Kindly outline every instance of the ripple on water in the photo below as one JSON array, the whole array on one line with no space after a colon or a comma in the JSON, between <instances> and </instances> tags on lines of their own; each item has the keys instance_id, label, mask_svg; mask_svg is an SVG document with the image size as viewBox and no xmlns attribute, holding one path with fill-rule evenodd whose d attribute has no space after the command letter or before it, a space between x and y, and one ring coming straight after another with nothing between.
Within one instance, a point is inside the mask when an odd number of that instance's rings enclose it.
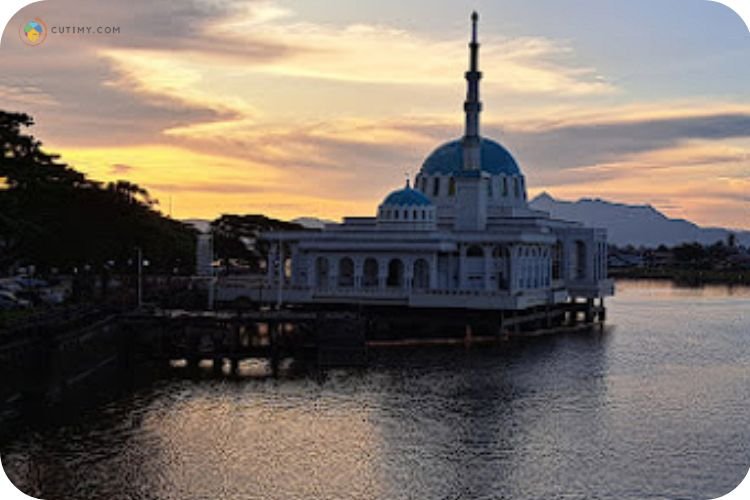
<instances>
[{"instance_id":1,"label":"ripple on water","mask_svg":"<svg viewBox=\"0 0 750 500\"><path fill-rule=\"evenodd\" d=\"M652 282L624 284L609 304L610 329L603 334L580 334L532 339L500 349L451 349L409 350L376 354L367 370L333 370L320 377L243 380L164 378L121 398L93 407L74 419L49 416L46 426L31 426L0 445L5 471L23 490L50 500L116 498L210 499L407 498L714 498L729 491L743 478L750 465L750 316L750 291L715 287L693 291Z\"/></svg>"}]
</instances>

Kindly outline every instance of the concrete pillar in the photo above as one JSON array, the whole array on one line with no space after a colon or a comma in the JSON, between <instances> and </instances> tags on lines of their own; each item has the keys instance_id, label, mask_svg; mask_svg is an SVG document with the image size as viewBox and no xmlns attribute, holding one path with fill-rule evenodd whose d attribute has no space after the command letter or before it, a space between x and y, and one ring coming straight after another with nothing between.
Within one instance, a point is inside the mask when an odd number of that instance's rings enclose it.
<instances>
[{"instance_id":1,"label":"concrete pillar","mask_svg":"<svg viewBox=\"0 0 750 500\"><path fill-rule=\"evenodd\" d=\"M514 245L508 247L508 287L509 293L514 294L518 289L517 283L518 275L518 247Z\"/></svg>"},{"instance_id":2,"label":"concrete pillar","mask_svg":"<svg viewBox=\"0 0 750 500\"><path fill-rule=\"evenodd\" d=\"M388 273L388 265L389 259L378 259L378 288L381 290L385 290L386 286L386 282Z\"/></svg>"},{"instance_id":3,"label":"concrete pillar","mask_svg":"<svg viewBox=\"0 0 750 500\"><path fill-rule=\"evenodd\" d=\"M363 270L364 260L361 256L353 257L354 263L354 288L358 289L362 288Z\"/></svg>"},{"instance_id":4,"label":"concrete pillar","mask_svg":"<svg viewBox=\"0 0 750 500\"><path fill-rule=\"evenodd\" d=\"M274 243L271 243L267 259L267 281L272 284L274 280L275 267L275 263L277 259L278 248L278 244Z\"/></svg>"},{"instance_id":5,"label":"concrete pillar","mask_svg":"<svg viewBox=\"0 0 750 500\"><path fill-rule=\"evenodd\" d=\"M594 319L594 314L593 310L594 306L594 299L590 298L586 298L585 318L585 322L588 323L593 323Z\"/></svg>"},{"instance_id":6,"label":"concrete pillar","mask_svg":"<svg viewBox=\"0 0 750 500\"><path fill-rule=\"evenodd\" d=\"M492 288L491 284L492 282L490 278L492 274L492 245L483 245L484 263L484 289L489 292Z\"/></svg>"},{"instance_id":7,"label":"concrete pillar","mask_svg":"<svg viewBox=\"0 0 750 500\"><path fill-rule=\"evenodd\" d=\"M412 288L414 262L414 258L405 258L402 260L404 268L403 271L404 271L403 278L404 279L403 288L409 292Z\"/></svg>"},{"instance_id":8,"label":"concrete pillar","mask_svg":"<svg viewBox=\"0 0 750 500\"><path fill-rule=\"evenodd\" d=\"M436 289L438 286L438 253L433 253L429 261L430 270L429 289Z\"/></svg>"},{"instance_id":9,"label":"concrete pillar","mask_svg":"<svg viewBox=\"0 0 750 500\"><path fill-rule=\"evenodd\" d=\"M589 241L584 241L586 252L585 250L586 257L585 270L586 268L586 281L594 281L594 264L595 248L593 240Z\"/></svg>"},{"instance_id":10,"label":"concrete pillar","mask_svg":"<svg viewBox=\"0 0 750 500\"><path fill-rule=\"evenodd\" d=\"M459 276L458 283L458 289L467 289L466 261L467 246L464 244L459 244L459 259L458 266L459 264L458 275Z\"/></svg>"},{"instance_id":11,"label":"concrete pillar","mask_svg":"<svg viewBox=\"0 0 750 500\"><path fill-rule=\"evenodd\" d=\"M285 256L283 244L279 244L278 247L278 283L283 284L286 278L285 269Z\"/></svg>"},{"instance_id":12,"label":"concrete pillar","mask_svg":"<svg viewBox=\"0 0 750 500\"><path fill-rule=\"evenodd\" d=\"M306 261L306 281L305 285L309 287L315 286L315 278L316 280L315 271L315 265L317 258L317 256L313 254L308 254Z\"/></svg>"}]
</instances>

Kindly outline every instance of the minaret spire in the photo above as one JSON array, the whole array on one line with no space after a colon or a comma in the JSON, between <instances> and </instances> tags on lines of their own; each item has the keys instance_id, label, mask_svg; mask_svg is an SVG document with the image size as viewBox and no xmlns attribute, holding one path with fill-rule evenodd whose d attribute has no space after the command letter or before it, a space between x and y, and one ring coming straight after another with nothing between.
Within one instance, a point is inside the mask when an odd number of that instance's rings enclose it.
<instances>
[{"instance_id":1,"label":"minaret spire","mask_svg":"<svg viewBox=\"0 0 750 500\"><path fill-rule=\"evenodd\" d=\"M472 36L469 44L470 52L470 61L469 70L464 74L467 81L467 96L464 104L465 116L465 131L463 139L463 170L479 170L481 166L479 124L479 117L482 107L479 97L479 82L482 75L478 68L478 54L479 46L477 32L478 15L475 10L471 15L472 27Z\"/></svg>"}]
</instances>

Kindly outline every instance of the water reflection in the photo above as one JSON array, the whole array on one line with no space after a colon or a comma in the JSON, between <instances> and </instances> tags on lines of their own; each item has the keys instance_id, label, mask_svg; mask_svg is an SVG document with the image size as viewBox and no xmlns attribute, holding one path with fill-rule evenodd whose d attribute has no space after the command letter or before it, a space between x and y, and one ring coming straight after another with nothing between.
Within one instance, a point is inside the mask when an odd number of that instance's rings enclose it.
<instances>
[{"instance_id":1,"label":"water reflection","mask_svg":"<svg viewBox=\"0 0 750 500\"><path fill-rule=\"evenodd\" d=\"M539 339L505 346L499 349L404 354L383 359L378 368L388 375L383 386L378 415L380 437L384 446L382 463L386 476L397 479L386 483L397 488L388 491L387 498L403 498L400 484L409 484L412 498L492 498L531 493L540 472L553 477L572 460L578 439L588 439L602 431L597 416L607 401L604 382L606 334L581 334ZM406 372L401 368L407 360L412 368ZM562 428L574 431L561 433Z\"/></svg>"},{"instance_id":2,"label":"water reflection","mask_svg":"<svg viewBox=\"0 0 750 500\"><path fill-rule=\"evenodd\" d=\"M264 378L262 366L243 366L240 378L215 374L211 368L191 374L178 369L130 385L120 396L111 395L80 414L43 415L0 443L4 469L28 493L49 499L150 498L170 499L445 498L712 498L730 491L744 476L750 464L750 419L747 404L750 399L750 294L707 286L698 293L655 283L626 283L609 305L611 332L561 335L508 343L496 348L445 348L386 351L375 354L368 369L294 375L290 370L280 379Z\"/></svg>"}]
</instances>

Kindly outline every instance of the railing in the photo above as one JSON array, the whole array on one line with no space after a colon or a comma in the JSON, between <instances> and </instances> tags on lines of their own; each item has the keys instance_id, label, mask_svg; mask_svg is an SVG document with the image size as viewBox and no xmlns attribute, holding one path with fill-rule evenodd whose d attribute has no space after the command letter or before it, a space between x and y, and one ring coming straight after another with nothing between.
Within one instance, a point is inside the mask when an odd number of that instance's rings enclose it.
<instances>
[{"instance_id":1,"label":"railing","mask_svg":"<svg viewBox=\"0 0 750 500\"><path fill-rule=\"evenodd\" d=\"M344 298L399 299L406 299L410 297L457 297L465 298L474 297L488 299L508 299L523 296L528 299L545 296L562 291L563 287L567 291L579 292L583 291L606 294L611 287L611 280L601 280L597 282L565 282L561 280L554 280L552 288L528 289L523 289L512 292L506 289L496 290L472 289L435 288L360 286L310 286L294 285L286 283L282 285L282 293L286 296L298 294L298 296L309 294L309 298L329 298L340 297ZM220 286L227 289L245 289L249 292L257 292L270 299L277 296L278 290L278 284L262 278L256 278L249 280L240 280L222 281Z\"/></svg>"}]
</instances>

